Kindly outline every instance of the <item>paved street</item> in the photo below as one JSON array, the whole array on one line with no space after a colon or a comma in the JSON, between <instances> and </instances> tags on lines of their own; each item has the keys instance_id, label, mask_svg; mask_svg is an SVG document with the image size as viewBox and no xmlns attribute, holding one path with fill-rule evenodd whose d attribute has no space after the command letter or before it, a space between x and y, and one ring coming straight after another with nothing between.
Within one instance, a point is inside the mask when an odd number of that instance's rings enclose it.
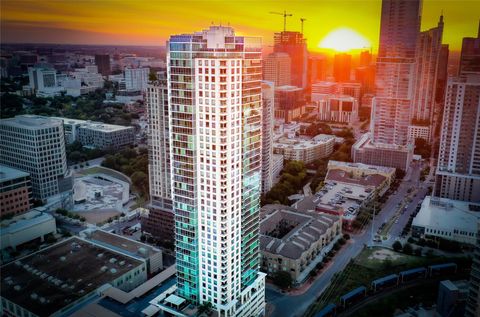
<instances>
[{"instance_id":1,"label":"paved street","mask_svg":"<svg viewBox=\"0 0 480 317\"><path fill-rule=\"evenodd\" d=\"M273 310L270 316L281 317L289 317L302 316L308 308L322 293L328 286L334 274L343 270L350 260L359 254L366 244L371 243L371 228L369 225L362 233L352 236L351 242L346 245L334 258L331 264L304 294L295 296L289 296L280 292L271 286L267 284L266 297L267 303L273 306ZM419 163L414 163L397 190L396 193L391 195L375 220L373 228L375 234L382 223L387 221L395 214L397 205L407 196L407 192L411 187L418 188L418 181L422 165ZM402 232L403 226L408 220L409 215L411 208L415 209L415 198L407 212L402 215L398 223L391 227L391 232Z\"/></svg>"}]
</instances>

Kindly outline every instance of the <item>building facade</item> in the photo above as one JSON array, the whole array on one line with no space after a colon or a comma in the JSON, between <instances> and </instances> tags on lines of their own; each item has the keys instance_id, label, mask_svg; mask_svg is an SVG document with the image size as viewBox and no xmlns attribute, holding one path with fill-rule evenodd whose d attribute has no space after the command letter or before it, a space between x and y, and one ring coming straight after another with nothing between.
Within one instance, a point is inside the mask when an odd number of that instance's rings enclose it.
<instances>
[{"instance_id":1,"label":"building facade","mask_svg":"<svg viewBox=\"0 0 480 317\"><path fill-rule=\"evenodd\" d=\"M80 142L83 146L102 149L115 148L119 148L133 144L135 136L134 129L133 127L129 127L98 122L89 121L57 117L53 117L56 119L62 120L65 132L65 139L68 144L76 141Z\"/></svg>"},{"instance_id":2,"label":"building facade","mask_svg":"<svg viewBox=\"0 0 480 317\"><path fill-rule=\"evenodd\" d=\"M477 239L474 252L473 258L472 268L470 278L470 283L469 294L467 300L465 317L474 317L480 315L480 220L477 224Z\"/></svg>"},{"instance_id":3,"label":"building facade","mask_svg":"<svg viewBox=\"0 0 480 317\"><path fill-rule=\"evenodd\" d=\"M303 161L306 165L319 159L327 157L332 153L335 142L335 137L332 135L326 135L320 134L311 139L292 138L282 137L274 141L273 148L273 153L283 155L285 160L292 160Z\"/></svg>"},{"instance_id":4,"label":"building facade","mask_svg":"<svg viewBox=\"0 0 480 317\"><path fill-rule=\"evenodd\" d=\"M169 110L168 107L168 89L167 84L166 80L161 80L148 86L146 96L146 102L148 114L149 131L148 135L149 155L149 176L150 194L149 215L144 219L142 219L142 230L147 232L160 239L174 241L174 218L171 193L170 152Z\"/></svg>"},{"instance_id":5,"label":"building facade","mask_svg":"<svg viewBox=\"0 0 480 317\"><path fill-rule=\"evenodd\" d=\"M302 282L308 277L308 273L316 267L311 264L315 261L319 262L341 235L342 233L342 219L338 216L313 212L299 212L293 208L287 206L271 205L267 205L262 208L264 216L260 225L261 264L262 270L271 275L280 271L288 272L294 281L298 282Z\"/></svg>"},{"instance_id":6,"label":"building facade","mask_svg":"<svg viewBox=\"0 0 480 317\"><path fill-rule=\"evenodd\" d=\"M420 33L418 37L416 52L416 63L415 76L416 80L412 111L412 121L408 132L412 142L417 138L421 137L430 142L430 130L427 135L424 131L433 129L434 123L433 124L436 101L435 98L438 80L437 81L440 64L440 55L442 47L443 21L443 16L441 16L437 27L431 29ZM414 132L420 132L418 135Z\"/></svg>"},{"instance_id":7,"label":"building facade","mask_svg":"<svg viewBox=\"0 0 480 317\"><path fill-rule=\"evenodd\" d=\"M336 82L340 83L341 82L346 82L350 80L351 70L351 61L352 57L350 54L344 53L339 53L334 56L333 76L334 76Z\"/></svg>"},{"instance_id":8,"label":"building facade","mask_svg":"<svg viewBox=\"0 0 480 317\"><path fill-rule=\"evenodd\" d=\"M1 218L13 216L26 212L30 209L32 197L32 193L30 175L27 173L4 165L0 165L0 216Z\"/></svg>"},{"instance_id":9,"label":"building facade","mask_svg":"<svg viewBox=\"0 0 480 317\"><path fill-rule=\"evenodd\" d=\"M291 84L291 60L288 54L279 52L277 53L272 53L267 56L264 61L263 74L263 79L269 82L273 82L275 86L282 86Z\"/></svg>"},{"instance_id":10,"label":"building facade","mask_svg":"<svg viewBox=\"0 0 480 317\"><path fill-rule=\"evenodd\" d=\"M344 95L331 95L318 102L318 117L321 121L325 121L339 123L352 124L358 121L358 114L359 108L358 101L356 98Z\"/></svg>"},{"instance_id":11,"label":"building facade","mask_svg":"<svg viewBox=\"0 0 480 317\"><path fill-rule=\"evenodd\" d=\"M283 120L285 122L289 122L299 117L304 113L305 107L305 102L304 93L303 89L298 87L292 86L281 86L279 87L275 87L275 111L274 115L275 119L279 120Z\"/></svg>"},{"instance_id":12,"label":"building facade","mask_svg":"<svg viewBox=\"0 0 480 317\"><path fill-rule=\"evenodd\" d=\"M461 200L480 202L480 79L473 78L463 79L450 79L448 83L443 117L437 170L436 175L435 196Z\"/></svg>"},{"instance_id":13,"label":"building facade","mask_svg":"<svg viewBox=\"0 0 480 317\"><path fill-rule=\"evenodd\" d=\"M139 68L125 68L125 85L127 91L143 91L147 88L150 70L148 67L143 67Z\"/></svg>"},{"instance_id":14,"label":"building facade","mask_svg":"<svg viewBox=\"0 0 480 317\"><path fill-rule=\"evenodd\" d=\"M291 85L303 88L306 88L307 82L307 63L308 57L306 40L301 32L283 31L274 35L274 53L285 53L289 55L291 60Z\"/></svg>"},{"instance_id":15,"label":"building facade","mask_svg":"<svg viewBox=\"0 0 480 317\"><path fill-rule=\"evenodd\" d=\"M95 64L98 68L98 72L104 76L106 76L110 75L111 70L110 61L110 55L108 54L96 54L95 57Z\"/></svg>"},{"instance_id":16,"label":"building facade","mask_svg":"<svg viewBox=\"0 0 480 317\"><path fill-rule=\"evenodd\" d=\"M273 133L274 111L274 84L270 82L262 82L262 157L262 194L267 192L273 187L273 176L272 172L273 166Z\"/></svg>"},{"instance_id":17,"label":"building facade","mask_svg":"<svg viewBox=\"0 0 480 317\"><path fill-rule=\"evenodd\" d=\"M382 4L379 47L376 65L375 85L376 95L372 103L372 120L370 130L371 141L368 148L362 149L362 153L354 154L357 162L379 165L391 162L396 165L384 165L393 167L402 166L402 169L407 169L411 161L413 149L413 144L408 138L408 129L411 119L411 110L414 97L415 71L415 59L417 40L420 29L421 15L421 0L415 0L410 1L404 0L383 0ZM377 156L390 157L374 162L370 161L371 156ZM402 159L409 160L399 164L395 161ZM359 161L364 158L369 161ZM373 155L364 155L368 152ZM391 150L393 145L395 151ZM375 155L375 151L380 152Z\"/></svg>"},{"instance_id":18,"label":"building facade","mask_svg":"<svg viewBox=\"0 0 480 317\"><path fill-rule=\"evenodd\" d=\"M2 139L0 147L0 163L29 173L31 178L33 199L45 200L50 197L72 189L72 177L67 167L65 147L65 140L63 122L57 119L38 116L26 115L22 115L14 118L4 119L0 120L0 135Z\"/></svg>"},{"instance_id":19,"label":"building facade","mask_svg":"<svg viewBox=\"0 0 480 317\"><path fill-rule=\"evenodd\" d=\"M261 316L264 312L264 274L259 272L259 201L261 189L261 143L262 127L261 82L262 78L261 43L260 38L236 36L232 27L212 26L208 29L197 33L171 36L168 43L167 62L169 118L171 175L171 192L175 217L176 262L177 273L176 296L196 304L211 303L218 316Z\"/></svg>"}]
</instances>

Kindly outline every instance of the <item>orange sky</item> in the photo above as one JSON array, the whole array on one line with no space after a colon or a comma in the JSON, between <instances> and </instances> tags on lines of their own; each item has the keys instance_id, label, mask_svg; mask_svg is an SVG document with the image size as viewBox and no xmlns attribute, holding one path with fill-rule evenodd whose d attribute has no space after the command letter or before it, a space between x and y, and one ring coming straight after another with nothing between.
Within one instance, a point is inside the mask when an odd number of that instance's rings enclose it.
<instances>
[{"instance_id":1,"label":"orange sky","mask_svg":"<svg viewBox=\"0 0 480 317\"><path fill-rule=\"evenodd\" d=\"M287 21L287 30L300 30L300 17L306 18L305 32L310 50L316 50L320 42L328 33L337 28L344 27L351 28L370 41L375 52L378 45L381 0L357 0L273 1L250 0L246 1L198 1L92 0L78 0L74 1L62 0L2 0L1 21L1 39L3 43L12 42L25 42L87 44L160 45L164 45L168 35L202 30L213 22L232 25L239 34L262 36L266 45L271 45L273 32L283 29L283 18L268 12L287 10L295 15ZM442 9L445 17L444 43L448 43L454 51L460 48L462 37L476 35L480 13L480 1L425 0L423 6L422 30L435 26Z\"/></svg>"}]
</instances>

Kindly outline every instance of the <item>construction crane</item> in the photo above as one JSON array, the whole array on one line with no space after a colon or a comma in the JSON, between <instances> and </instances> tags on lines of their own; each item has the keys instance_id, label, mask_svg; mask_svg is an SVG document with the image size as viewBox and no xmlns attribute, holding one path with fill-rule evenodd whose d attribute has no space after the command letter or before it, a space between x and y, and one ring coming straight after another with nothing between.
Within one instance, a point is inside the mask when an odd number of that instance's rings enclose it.
<instances>
[{"instance_id":1,"label":"construction crane","mask_svg":"<svg viewBox=\"0 0 480 317\"><path fill-rule=\"evenodd\" d=\"M301 32L303 35L304 27L304 21L308 20L305 18L300 18L301 24Z\"/></svg>"},{"instance_id":2,"label":"construction crane","mask_svg":"<svg viewBox=\"0 0 480 317\"><path fill-rule=\"evenodd\" d=\"M283 13L277 12L269 12L270 14L274 14L283 16L284 20L284 33L286 30L286 18L289 17L293 16L293 14L287 13L285 9Z\"/></svg>"}]
</instances>

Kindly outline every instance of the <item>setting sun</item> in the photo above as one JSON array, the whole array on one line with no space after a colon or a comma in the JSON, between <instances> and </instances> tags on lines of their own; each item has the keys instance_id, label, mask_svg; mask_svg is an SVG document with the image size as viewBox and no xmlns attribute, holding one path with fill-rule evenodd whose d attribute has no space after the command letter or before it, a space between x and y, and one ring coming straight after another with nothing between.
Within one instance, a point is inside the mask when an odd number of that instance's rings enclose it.
<instances>
[{"instance_id":1,"label":"setting sun","mask_svg":"<svg viewBox=\"0 0 480 317\"><path fill-rule=\"evenodd\" d=\"M318 47L325 49L330 49L341 52L345 52L354 49L359 49L361 48L370 47L370 42L364 37L360 34L353 30L348 28L341 28L335 30L331 32L319 43Z\"/></svg>"}]
</instances>

